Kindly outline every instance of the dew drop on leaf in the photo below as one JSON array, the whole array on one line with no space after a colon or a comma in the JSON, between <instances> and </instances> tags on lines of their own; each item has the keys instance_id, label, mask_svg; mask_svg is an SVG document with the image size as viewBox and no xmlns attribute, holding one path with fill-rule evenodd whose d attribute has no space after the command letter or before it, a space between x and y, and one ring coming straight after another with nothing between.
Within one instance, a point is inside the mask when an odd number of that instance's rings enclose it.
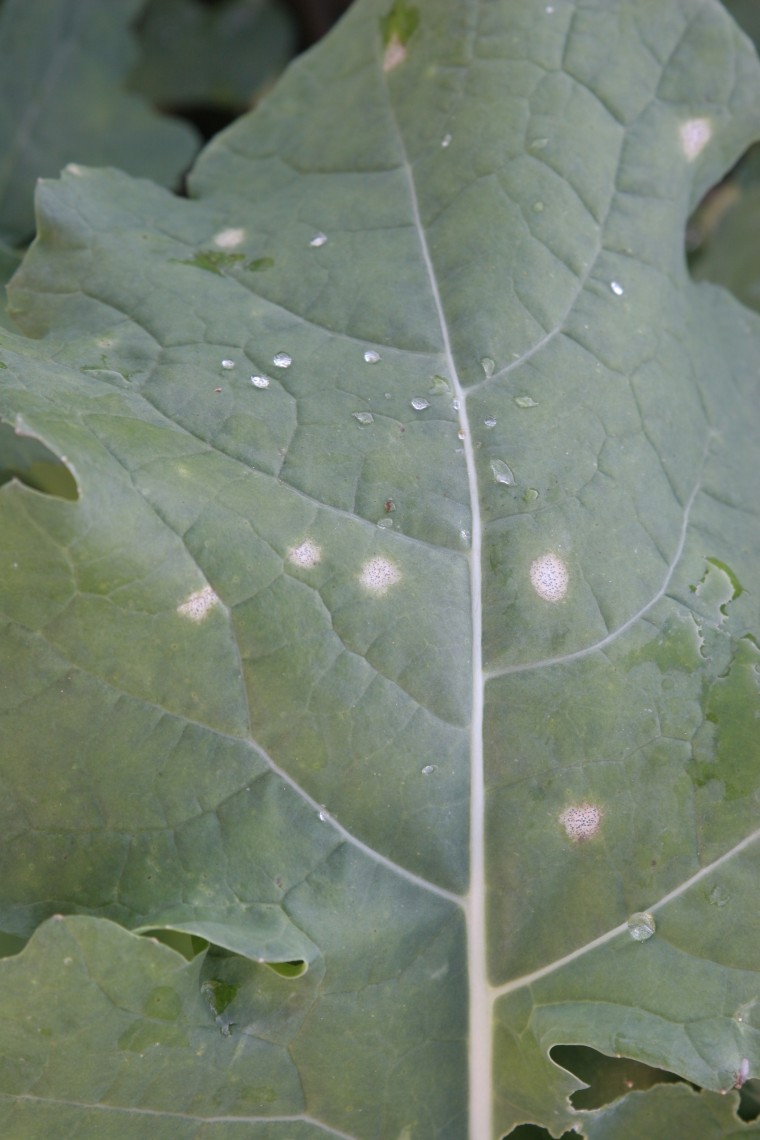
<instances>
[{"instance_id":1,"label":"dew drop on leaf","mask_svg":"<svg viewBox=\"0 0 760 1140\"><path fill-rule=\"evenodd\" d=\"M235 362L230 359L223 359L221 362L221 367L226 370L232 370L235 366Z\"/></svg>"},{"instance_id":2,"label":"dew drop on leaf","mask_svg":"<svg viewBox=\"0 0 760 1140\"><path fill-rule=\"evenodd\" d=\"M488 417L483 421L485 427L491 429L496 426L497 420L493 417Z\"/></svg>"},{"instance_id":3,"label":"dew drop on leaf","mask_svg":"<svg viewBox=\"0 0 760 1140\"><path fill-rule=\"evenodd\" d=\"M504 461L497 459L493 459L490 464L493 479L497 484L510 485L515 485L515 477L510 467Z\"/></svg>"},{"instance_id":4,"label":"dew drop on leaf","mask_svg":"<svg viewBox=\"0 0 760 1140\"><path fill-rule=\"evenodd\" d=\"M532 397L525 395L514 397L514 401L517 406L521 408L529 408L538 406L537 402Z\"/></svg>"},{"instance_id":5,"label":"dew drop on leaf","mask_svg":"<svg viewBox=\"0 0 760 1140\"><path fill-rule=\"evenodd\" d=\"M287 352L278 352L273 358L273 363L276 367L284 369L289 368L292 363L292 358Z\"/></svg>"},{"instance_id":6,"label":"dew drop on leaf","mask_svg":"<svg viewBox=\"0 0 760 1140\"><path fill-rule=\"evenodd\" d=\"M655 920L652 914L648 912L635 912L628 918L627 923L628 931L631 937L637 941L644 941L650 938L654 935L656 927Z\"/></svg>"},{"instance_id":7,"label":"dew drop on leaf","mask_svg":"<svg viewBox=\"0 0 760 1140\"><path fill-rule=\"evenodd\" d=\"M421 411L431 406L430 405L429 401L422 397L414 397L410 402L413 409L417 411Z\"/></svg>"},{"instance_id":8,"label":"dew drop on leaf","mask_svg":"<svg viewBox=\"0 0 760 1140\"><path fill-rule=\"evenodd\" d=\"M319 232L311 239L309 243L310 247L314 248L318 248L322 246L327 242L327 236L323 233Z\"/></svg>"},{"instance_id":9,"label":"dew drop on leaf","mask_svg":"<svg viewBox=\"0 0 760 1140\"><path fill-rule=\"evenodd\" d=\"M487 379L493 376L495 369L495 362L491 357L485 356L480 359L480 364Z\"/></svg>"},{"instance_id":10,"label":"dew drop on leaf","mask_svg":"<svg viewBox=\"0 0 760 1140\"><path fill-rule=\"evenodd\" d=\"M369 425L375 421L372 413L365 411L352 412L353 417L363 426Z\"/></svg>"},{"instance_id":11,"label":"dew drop on leaf","mask_svg":"<svg viewBox=\"0 0 760 1140\"><path fill-rule=\"evenodd\" d=\"M366 363L373 364L379 362L381 358L379 353L374 350L366 350L363 354L363 358Z\"/></svg>"},{"instance_id":12,"label":"dew drop on leaf","mask_svg":"<svg viewBox=\"0 0 760 1140\"><path fill-rule=\"evenodd\" d=\"M437 766L433 764L428 764L421 769L422 775L429 775L436 771Z\"/></svg>"},{"instance_id":13,"label":"dew drop on leaf","mask_svg":"<svg viewBox=\"0 0 760 1140\"><path fill-rule=\"evenodd\" d=\"M624 293L624 287L620 283L616 281L612 281L610 284L610 288L613 293L617 296L622 296Z\"/></svg>"},{"instance_id":14,"label":"dew drop on leaf","mask_svg":"<svg viewBox=\"0 0 760 1140\"><path fill-rule=\"evenodd\" d=\"M252 375L250 379L253 386L260 389L267 389L270 385L270 379L264 375Z\"/></svg>"}]
</instances>

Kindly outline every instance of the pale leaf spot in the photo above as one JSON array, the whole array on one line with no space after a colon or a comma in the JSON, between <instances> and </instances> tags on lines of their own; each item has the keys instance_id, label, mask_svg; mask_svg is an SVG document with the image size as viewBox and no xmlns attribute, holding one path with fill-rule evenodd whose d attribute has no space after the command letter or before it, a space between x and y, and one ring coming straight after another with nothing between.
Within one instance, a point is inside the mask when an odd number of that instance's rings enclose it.
<instances>
[{"instance_id":1,"label":"pale leaf spot","mask_svg":"<svg viewBox=\"0 0 760 1140\"><path fill-rule=\"evenodd\" d=\"M82 176L84 172L82 167L78 164L74 163L69 163L65 168L67 172L73 175L78 176Z\"/></svg>"},{"instance_id":2,"label":"pale leaf spot","mask_svg":"<svg viewBox=\"0 0 760 1140\"><path fill-rule=\"evenodd\" d=\"M245 229L241 228L229 228L221 231L216 234L213 239L215 245L222 249L232 249L237 247L243 243L246 235Z\"/></svg>"},{"instance_id":3,"label":"pale leaf spot","mask_svg":"<svg viewBox=\"0 0 760 1140\"><path fill-rule=\"evenodd\" d=\"M385 50L383 62L383 71L387 73L399 66L406 59L407 53L406 47L397 36L393 36L388 43Z\"/></svg>"},{"instance_id":4,"label":"pale leaf spot","mask_svg":"<svg viewBox=\"0 0 760 1140\"><path fill-rule=\"evenodd\" d=\"M363 587L377 595L384 595L388 589L399 581L401 576L399 568L392 562L384 557L379 556L368 560L363 564L360 580Z\"/></svg>"},{"instance_id":5,"label":"pale leaf spot","mask_svg":"<svg viewBox=\"0 0 760 1140\"><path fill-rule=\"evenodd\" d=\"M576 842L582 842L595 836L599 829L602 816L601 810L597 806L587 803L567 807L559 816L559 820L564 828L568 838Z\"/></svg>"},{"instance_id":6,"label":"pale leaf spot","mask_svg":"<svg viewBox=\"0 0 760 1140\"><path fill-rule=\"evenodd\" d=\"M317 565L321 560L321 550L313 541L306 539L298 546L291 549L288 553L288 557L289 561L296 565L306 568L311 568Z\"/></svg>"},{"instance_id":7,"label":"pale leaf spot","mask_svg":"<svg viewBox=\"0 0 760 1140\"><path fill-rule=\"evenodd\" d=\"M680 139L683 152L689 161L693 161L702 151L712 136L712 126L710 120L706 118L695 118L682 123L680 127Z\"/></svg>"},{"instance_id":8,"label":"pale leaf spot","mask_svg":"<svg viewBox=\"0 0 760 1140\"><path fill-rule=\"evenodd\" d=\"M193 593L182 603L177 608L177 613L195 622L201 622L213 608L219 603L220 599L212 588L208 585Z\"/></svg>"},{"instance_id":9,"label":"pale leaf spot","mask_svg":"<svg viewBox=\"0 0 760 1140\"><path fill-rule=\"evenodd\" d=\"M563 599L567 591L569 578L567 567L563 560L557 555L553 553L546 553L532 562L530 569L530 576L533 587L536 592L542 599L553 602L557 602Z\"/></svg>"}]
</instances>

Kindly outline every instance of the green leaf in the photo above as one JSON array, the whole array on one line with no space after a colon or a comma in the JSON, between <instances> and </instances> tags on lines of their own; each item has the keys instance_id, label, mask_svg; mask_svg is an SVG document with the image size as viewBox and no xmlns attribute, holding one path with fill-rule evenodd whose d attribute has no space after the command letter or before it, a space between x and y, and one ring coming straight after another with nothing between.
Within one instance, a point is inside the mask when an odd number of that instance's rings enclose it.
<instances>
[{"instance_id":1,"label":"green leaf","mask_svg":"<svg viewBox=\"0 0 760 1140\"><path fill-rule=\"evenodd\" d=\"M129 25L142 6L142 0L119 0L118 5L105 5L99 0L4 0L0 9L0 156L0 238L11 242L27 240L34 231L32 192L37 177L56 176L66 163L114 164L135 174L174 185L198 148L195 131L186 124L156 116L141 98L124 90L123 83L136 52Z\"/></svg>"},{"instance_id":2,"label":"green leaf","mask_svg":"<svg viewBox=\"0 0 760 1140\"><path fill-rule=\"evenodd\" d=\"M0 414L66 462L80 497L67 502L11 481L0 489L4 821L0 869L0 928L32 943L6 966L53 978L45 1003L57 1020L39 1063L6 1079L18 1111L74 1112L72 1130L168 1128L166 1106L210 1133L239 1121L254 1137L332 1136L491 1140L524 1121L601 1136L614 1114L710 1113L716 1137L732 1134L734 1100L717 1096L760 1072L758 948L758 528L754 472L760 320L720 289L691 282L682 251L688 213L760 131L760 75L755 55L716 2L463 5L459 0L420 0L416 25L404 39L388 0L361 0L324 44L295 64L271 97L209 146L193 171L190 201L113 171L71 171L38 189L39 238L12 282L12 310L26 337L3 336ZM129 1029L162 1068L128 1079L105 1044L48 1090L44 1059L64 1065L59 1036L88 1032L76 992L59 1000L57 930L98 932L88 952L102 974L136 977L150 954L155 988L175 986L160 971L179 971L201 1037ZM576 1110L567 1097L583 1084L549 1056L564 1043L670 1070L717 1095L655 1087L602 1109ZM173 931L213 943L209 970L134 935ZM226 1059L272 1042L278 1058L229 1070L201 1046L208 1032ZM16 983L6 984L4 1021L38 1041L40 1008L21 1021ZM95 1011L103 1042L125 1033L117 1001ZM637 942L627 924L638 911L655 933ZM78 975L86 1004L95 965ZM265 1104L247 1084L276 1090Z\"/></svg>"},{"instance_id":3,"label":"green leaf","mask_svg":"<svg viewBox=\"0 0 760 1140\"><path fill-rule=\"evenodd\" d=\"M295 28L289 12L273 0L230 0L212 7L197 0L149 0L139 22L140 57L130 75L130 84L155 103L164 106L203 105L210 104L237 112L249 106L256 94L279 74L295 52Z\"/></svg>"}]
</instances>

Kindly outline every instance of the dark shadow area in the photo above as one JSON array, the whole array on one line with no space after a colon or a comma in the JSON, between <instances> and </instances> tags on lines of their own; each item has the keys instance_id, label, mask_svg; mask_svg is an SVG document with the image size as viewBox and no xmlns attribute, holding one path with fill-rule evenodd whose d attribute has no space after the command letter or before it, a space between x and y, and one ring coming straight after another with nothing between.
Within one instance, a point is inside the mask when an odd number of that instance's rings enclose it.
<instances>
[{"instance_id":1,"label":"dark shadow area","mask_svg":"<svg viewBox=\"0 0 760 1140\"><path fill-rule=\"evenodd\" d=\"M17 434L12 426L0 420L0 487L15 478L34 490L70 501L75 501L80 497L75 480L67 466L48 448L38 439Z\"/></svg>"},{"instance_id":2,"label":"dark shadow area","mask_svg":"<svg viewBox=\"0 0 760 1140\"><path fill-rule=\"evenodd\" d=\"M750 148L721 182L707 193L690 218L686 228L685 243L687 260L692 279L697 282L708 281L724 287L748 308L760 312L760 143Z\"/></svg>"},{"instance_id":3,"label":"dark shadow area","mask_svg":"<svg viewBox=\"0 0 760 1140\"><path fill-rule=\"evenodd\" d=\"M552 1059L563 1068L574 1074L589 1087L571 1095L571 1103L576 1110L587 1110L599 1108L634 1090L642 1091L660 1083L678 1083L681 1079L677 1075L625 1057L611 1057L584 1046L555 1046L550 1052Z\"/></svg>"},{"instance_id":4,"label":"dark shadow area","mask_svg":"<svg viewBox=\"0 0 760 1140\"><path fill-rule=\"evenodd\" d=\"M544 1128L533 1124L524 1124L518 1126L509 1133L504 1136L501 1140L552 1140L552 1134ZM562 1134L561 1140L578 1140L578 1132L567 1132Z\"/></svg>"}]
</instances>

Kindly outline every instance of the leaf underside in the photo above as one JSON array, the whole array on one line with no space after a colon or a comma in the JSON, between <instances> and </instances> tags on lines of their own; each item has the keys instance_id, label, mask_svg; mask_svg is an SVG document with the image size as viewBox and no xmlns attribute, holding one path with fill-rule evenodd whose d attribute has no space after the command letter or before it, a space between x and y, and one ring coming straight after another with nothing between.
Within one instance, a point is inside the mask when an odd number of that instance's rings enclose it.
<instances>
[{"instance_id":1,"label":"leaf underside","mask_svg":"<svg viewBox=\"0 0 760 1140\"><path fill-rule=\"evenodd\" d=\"M754 52L716 2L631 0L566 3L360 0L332 35L295 65L259 109L211 142L191 174L189 201L117 172L78 168L37 189L38 237L12 282L9 310L24 335L2 334L0 417L61 460L77 488L66 500L12 480L0 488L2 821L0 929L29 943L0 964L0 1125L4 1136L204 1137L491 1140L525 1121L598 1138L688 1135L725 1137L758 1131L735 1118L733 1086L760 1073L758 664L758 523L753 465L759 320L720 289L690 282L682 241L689 210L760 132L760 79ZM671 1070L709 1092L664 1085L585 1112L568 1100L583 1083L550 1059L554 1044L577 1044ZM194 958L144 935L177 932L211 944ZM632 912L650 912L656 933L638 942L625 925Z\"/></svg>"}]
</instances>

